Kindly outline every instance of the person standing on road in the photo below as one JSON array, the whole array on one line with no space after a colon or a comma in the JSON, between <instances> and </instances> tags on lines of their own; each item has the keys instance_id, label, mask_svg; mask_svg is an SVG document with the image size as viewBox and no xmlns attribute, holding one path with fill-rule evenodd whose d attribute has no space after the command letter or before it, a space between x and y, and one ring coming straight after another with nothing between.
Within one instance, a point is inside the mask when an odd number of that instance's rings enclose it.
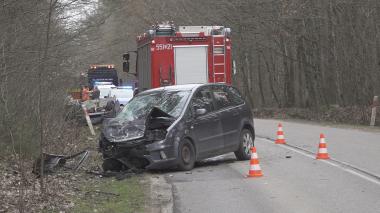
<instances>
[{"instance_id":1,"label":"person standing on road","mask_svg":"<svg viewBox=\"0 0 380 213\"><path fill-rule=\"evenodd\" d=\"M89 96L90 92L88 86L84 86L82 90L82 101L86 101L90 99Z\"/></svg>"},{"instance_id":2,"label":"person standing on road","mask_svg":"<svg viewBox=\"0 0 380 213\"><path fill-rule=\"evenodd\" d=\"M95 106L98 107L99 107L99 105L100 91L97 86L91 91L91 99L94 100Z\"/></svg>"},{"instance_id":3,"label":"person standing on road","mask_svg":"<svg viewBox=\"0 0 380 213\"><path fill-rule=\"evenodd\" d=\"M95 87L92 92L92 99L95 100L96 100L100 98L100 89L99 91L98 87Z\"/></svg>"}]
</instances>

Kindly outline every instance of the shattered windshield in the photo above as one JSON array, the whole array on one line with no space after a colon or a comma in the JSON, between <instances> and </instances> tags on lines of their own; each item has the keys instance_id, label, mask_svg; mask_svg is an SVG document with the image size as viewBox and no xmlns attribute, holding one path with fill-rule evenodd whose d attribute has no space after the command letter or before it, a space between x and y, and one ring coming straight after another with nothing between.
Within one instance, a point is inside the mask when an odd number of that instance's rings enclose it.
<instances>
[{"instance_id":1,"label":"shattered windshield","mask_svg":"<svg viewBox=\"0 0 380 213\"><path fill-rule=\"evenodd\" d=\"M185 105L186 101L189 97L190 91L158 91L150 93L141 95L134 98L125 106L121 113L118 114L117 118L127 121L133 121L145 118L150 111L151 111L153 107L156 107L175 118L179 117Z\"/></svg>"}]
</instances>

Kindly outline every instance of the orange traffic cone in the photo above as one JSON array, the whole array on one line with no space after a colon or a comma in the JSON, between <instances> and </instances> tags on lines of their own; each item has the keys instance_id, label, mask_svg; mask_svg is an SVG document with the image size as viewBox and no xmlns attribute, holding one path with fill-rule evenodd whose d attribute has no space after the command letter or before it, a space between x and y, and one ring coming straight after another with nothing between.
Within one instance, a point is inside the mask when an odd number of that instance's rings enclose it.
<instances>
[{"instance_id":1,"label":"orange traffic cone","mask_svg":"<svg viewBox=\"0 0 380 213\"><path fill-rule=\"evenodd\" d=\"M282 125L280 122L278 125L277 138L275 142L277 144L286 144L283 131L282 126Z\"/></svg>"},{"instance_id":2,"label":"orange traffic cone","mask_svg":"<svg viewBox=\"0 0 380 213\"><path fill-rule=\"evenodd\" d=\"M250 164L249 175L248 173L247 177L259 177L263 176L260 165L259 166L259 161L255 146L254 148L253 146L251 149L251 157Z\"/></svg>"},{"instance_id":3,"label":"orange traffic cone","mask_svg":"<svg viewBox=\"0 0 380 213\"><path fill-rule=\"evenodd\" d=\"M320 140L318 152L316 156L316 159L329 159L329 156L327 150L327 145L326 143L324 134L320 134Z\"/></svg>"}]
</instances>

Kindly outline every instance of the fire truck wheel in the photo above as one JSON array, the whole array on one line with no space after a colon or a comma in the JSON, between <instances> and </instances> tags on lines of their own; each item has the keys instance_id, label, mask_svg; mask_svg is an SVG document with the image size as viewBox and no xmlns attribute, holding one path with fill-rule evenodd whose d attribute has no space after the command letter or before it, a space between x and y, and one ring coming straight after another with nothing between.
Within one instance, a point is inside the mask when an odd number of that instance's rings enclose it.
<instances>
[{"instance_id":1,"label":"fire truck wheel","mask_svg":"<svg viewBox=\"0 0 380 213\"><path fill-rule=\"evenodd\" d=\"M187 171L193 169L195 162L195 149L191 142L187 139L183 139L185 140L181 143L180 144L178 152L179 162L178 167L180 170Z\"/></svg>"}]
</instances>

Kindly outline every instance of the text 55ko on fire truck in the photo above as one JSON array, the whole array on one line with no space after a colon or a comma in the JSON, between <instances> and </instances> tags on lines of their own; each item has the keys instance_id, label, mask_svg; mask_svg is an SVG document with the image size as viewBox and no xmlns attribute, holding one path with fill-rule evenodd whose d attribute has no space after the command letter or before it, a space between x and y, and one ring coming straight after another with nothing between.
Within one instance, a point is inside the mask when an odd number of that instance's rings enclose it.
<instances>
[{"instance_id":1,"label":"text 55ko on fire truck","mask_svg":"<svg viewBox=\"0 0 380 213\"><path fill-rule=\"evenodd\" d=\"M196 83L219 82L231 84L231 70L232 66L231 53L231 29L220 26L179 26L177 30L173 23L166 23L165 24L155 25L145 33L137 37L137 51L133 51L137 53L136 70L136 74L140 91L163 86L182 84ZM125 61L123 64L123 70L129 72L129 52L123 55Z\"/></svg>"}]
</instances>

